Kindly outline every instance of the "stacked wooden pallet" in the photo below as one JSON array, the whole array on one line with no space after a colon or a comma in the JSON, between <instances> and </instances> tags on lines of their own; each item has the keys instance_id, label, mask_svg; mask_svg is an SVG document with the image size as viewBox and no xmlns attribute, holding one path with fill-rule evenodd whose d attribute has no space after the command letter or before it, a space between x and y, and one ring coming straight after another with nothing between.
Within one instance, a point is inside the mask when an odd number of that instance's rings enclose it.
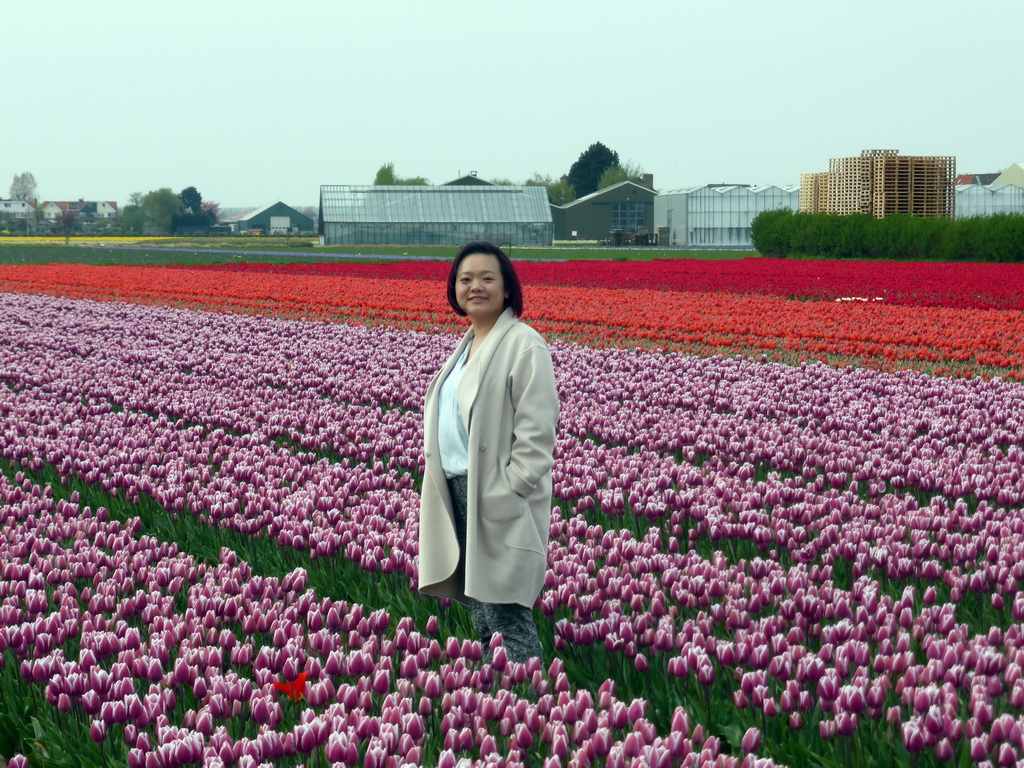
<instances>
[{"instance_id":1,"label":"stacked wooden pallet","mask_svg":"<svg viewBox=\"0 0 1024 768\"><path fill-rule=\"evenodd\" d=\"M809 173L801 174L799 205L801 212L816 213L828 211L828 183L829 173L827 172Z\"/></svg>"},{"instance_id":2,"label":"stacked wooden pallet","mask_svg":"<svg viewBox=\"0 0 1024 768\"><path fill-rule=\"evenodd\" d=\"M905 156L875 158L875 183L873 189L872 214L877 218L898 214L906 214L923 217L946 217L954 215L954 199L955 158L942 156Z\"/></svg>"},{"instance_id":3,"label":"stacked wooden pallet","mask_svg":"<svg viewBox=\"0 0 1024 768\"><path fill-rule=\"evenodd\" d=\"M871 194L871 165L864 157L832 158L829 164L828 200L827 205L829 211L844 215L870 212Z\"/></svg>"},{"instance_id":4,"label":"stacked wooden pallet","mask_svg":"<svg viewBox=\"0 0 1024 768\"><path fill-rule=\"evenodd\" d=\"M801 175L800 209L812 212L827 211L843 215L861 213L880 218L900 213L925 217L952 217L955 213L955 158L950 156L900 156L897 150L876 149L862 151L859 157L832 158L827 173Z\"/></svg>"}]
</instances>

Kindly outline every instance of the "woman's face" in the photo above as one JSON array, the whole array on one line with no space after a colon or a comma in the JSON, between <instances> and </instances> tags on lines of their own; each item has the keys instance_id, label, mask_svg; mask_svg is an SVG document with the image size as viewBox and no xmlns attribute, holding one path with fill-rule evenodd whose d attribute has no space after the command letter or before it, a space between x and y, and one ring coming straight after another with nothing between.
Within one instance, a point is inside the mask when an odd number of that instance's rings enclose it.
<instances>
[{"instance_id":1,"label":"woman's face","mask_svg":"<svg viewBox=\"0 0 1024 768\"><path fill-rule=\"evenodd\" d=\"M474 322L486 322L495 320L504 310L504 303L509 294L505 290L503 279L498 258L488 253L472 253L464 258L459 265L456 278L456 298L458 304Z\"/></svg>"}]
</instances>

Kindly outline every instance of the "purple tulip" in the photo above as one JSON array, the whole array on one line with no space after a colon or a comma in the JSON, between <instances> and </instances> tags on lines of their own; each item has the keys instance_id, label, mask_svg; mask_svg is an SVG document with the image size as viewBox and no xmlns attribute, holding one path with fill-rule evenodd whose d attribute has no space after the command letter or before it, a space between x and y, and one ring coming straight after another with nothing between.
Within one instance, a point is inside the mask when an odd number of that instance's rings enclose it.
<instances>
[{"instance_id":1,"label":"purple tulip","mask_svg":"<svg viewBox=\"0 0 1024 768\"><path fill-rule=\"evenodd\" d=\"M1010 749L1020 747L1019 728L994 715L1024 700L1018 632L1006 625L962 633L955 601L997 605L1004 595L1015 618L1024 611L1017 582L1024 490L1012 424L1022 421L1013 384L719 360L555 345L556 373L566 401L556 449L550 564L540 602L544 615L560 615L555 645L601 644L642 671L660 653L673 680L690 676L711 687L718 673L741 676L734 701L786 713L795 729L821 704L827 735L851 733L860 714L901 724L904 738L943 753L956 739L1007 736ZM5 418L26 434L1 449L53 456L60 476L92 483L125 498L144 492L166 507L233 530L415 579L417 504L409 471L422 471L418 413L427 376L451 350L451 337L409 338L393 331L305 326L300 339L283 323L214 316L200 329L187 314L149 308L117 309L52 299L23 298L0 301L3 347L21 388ZM546 701L529 706L533 719L559 716L577 743L579 762L596 761L612 731L633 724L640 759L655 763L704 740L662 742L634 701L618 702L604 685L588 705L562 668L502 664L498 647L488 668L478 666L480 644L460 638L438 640L416 635L413 619L318 599L300 569L280 579L261 579L228 550L216 571L156 547L104 517L50 501L23 476L16 486L0 478L15 562L4 563L0 588L18 583L18 618L0 607L0 643L57 708L74 706L107 724L166 730L174 704L173 688L185 685L205 699L182 720L210 738L213 719L241 716L247 703L254 722L275 726L283 714L263 690L283 669L310 674L307 706L291 739L266 738L247 759L260 762L328 738L329 728L360 729L396 761L408 714L451 716L452 747L479 745L494 727L513 742L524 729L537 745L550 746L509 701L515 685L528 684ZM22 523L57 513L76 543L73 554L110 559L104 577L85 556L64 573L54 557L19 539ZM408 392L393 391L359 367L324 362L350 350L373 362L377 348L411 364L396 379ZM81 654L64 669L51 653L64 643L63 628L41 624L60 599L67 623L80 614ZM4 319L12 303L39 317L69 314L53 338ZM30 401L39 379L51 391L80 392L83 380L121 404L123 415L102 398ZM167 731L161 760L207 759L202 746ZM740 565L721 555L697 556L703 540L763 548ZM942 584L953 596L943 603L933 585L892 598L878 585L880 578ZM191 614L163 615L153 596L187 595ZM345 408L323 406L324 394L288 383L283 373L322 383ZM233 668L255 667L243 690L226 681L225 658ZM832 564L843 560L853 573L849 589L832 582ZM302 451L340 452L348 463L306 460ZM1012 751L986 739L986 758L1009 761ZM623 763L624 741L607 745L607 764ZM111 450L79 438L74 423L94 431ZM971 691L970 720L959 720L960 690ZM48 569L21 573L30 553ZM239 645L232 627L239 622L252 641ZM71 353L79 345L99 350L94 359ZM155 326L165 343L155 345L143 334ZM471 712L466 688L483 691ZM296 449L277 450L275 436L286 437ZM79 596L58 585L86 582ZM330 677L353 677L334 693ZM626 534L638 522L653 535ZM901 705L884 710L890 689ZM351 742L334 749L349 762ZM177 375L185 363L202 375Z\"/></svg>"},{"instance_id":2,"label":"purple tulip","mask_svg":"<svg viewBox=\"0 0 1024 768\"><path fill-rule=\"evenodd\" d=\"M943 737L936 746L936 757L940 760L944 762L952 760L955 754L950 740Z\"/></svg>"},{"instance_id":3,"label":"purple tulip","mask_svg":"<svg viewBox=\"0 0 1024 768\"><path fill-rule=\"evenodd\" d=\"M714 666L709 663L698 666L697 677L699 683L704 686L709 686L714 683L716 674Z\"/></svg>"},{"instance_id":4,"label":"purple tulip","mask_svg":"<svg viewBox=\"0 0 1024 768\"><path fill-rule=\"evenodd\" d=\"M760 748L761 740L761 733L757 728L751 727L745 733L742 739L741 746L743 752L748 754L756 752Z\"/></svg>"},{"instance_id":5,"label":"purple tulip","mask_svg":"<svg viewBox=\"0 0 1024 768\"><path fill-rule=\"evenodd\" d=\"M988 753L988 749L986 745L986 739L982 737L971 738L970 747L970 754L973 762L979 763L986 759Z\"/></svg>"},{"instance_id":6,"label":"purple tulip","mask_svg":"<svg viewBox=\"0 0 1024 768\"><path fill-rule=\"evenodd\" d=\"M840 712L836 717L836 733L841 736L850 736L856 731L857 723L857 715L846 712Z\"/></svg>"},{"instance_id":7,"label":"purple tulip","mask_svg":"<svg viewBox=\"0 0 1024 768\"><path fill-rule=\"evenodd\" d=\"M390 673L386 670L380 670L375 672L373 678L373 691L379 695L383 695L390 690Z\"/></svg>"},{"instance_id":8,"label":"purple tulip","mask_svg":"<svg viewBox=\"0 0 1024 768\"><path fill-rule=\"evenodd\" d=\"M91 689L82 696L82 704L84 712L89 715L95 715L100 712L101 700L99 695L95 689Z\"/></svg>"},{"instance_id":9,"label":"purple tulip","mask_svg":"<svg viewBox=\"0 0 1024 768\"><path fill-rule=\"evenodd\" d=\"M97 743L101 743L106 739L107 733L107 726L105 721L99 720L92 720L90 724L90 736L93 741Z\"/></svg>"}]
</instances>

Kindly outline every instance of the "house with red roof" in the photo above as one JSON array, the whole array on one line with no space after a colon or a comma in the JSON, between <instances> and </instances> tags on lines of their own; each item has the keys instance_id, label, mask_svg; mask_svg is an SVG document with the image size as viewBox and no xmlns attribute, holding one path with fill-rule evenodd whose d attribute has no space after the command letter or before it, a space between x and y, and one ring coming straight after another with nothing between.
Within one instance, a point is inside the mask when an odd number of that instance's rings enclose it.
<instances>
[{"instance_id":1,"label":"house with red roof","mask_svg":"<svg viewBox=\"0 0 1024 768\"><path fill-rule=\"evenodd\" d=\"M994 173L972 174L961 174L955 177L955 186L968 185L991 185L1000 175L999 171Z\"/></svg>"},{"instance_id":2,"label":"house with red roof","mask_svg":"<svg viewBox=\"0 0 1024 768\"><path fill-rule=\"evenodd\" d=\"M96 222L115 219L118 213L117 203L113 201L87 201L80 199L76 201L47 201L42 204L43 219L52 222L59 218L66 213L71 213L78 219L84 222Z\"/></svg>"}]
</instances>

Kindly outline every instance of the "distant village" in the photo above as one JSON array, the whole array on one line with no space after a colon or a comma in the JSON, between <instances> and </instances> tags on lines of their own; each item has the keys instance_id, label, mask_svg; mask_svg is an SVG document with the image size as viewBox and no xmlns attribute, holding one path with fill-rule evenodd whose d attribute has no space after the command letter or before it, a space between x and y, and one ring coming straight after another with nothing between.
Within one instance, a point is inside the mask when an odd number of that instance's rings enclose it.
<instances>
[{"instance_id":1,"label":"distant village","mask_svg":"<svg viewBox=\"0 0 1024 768\"><path fill-rule=\"evenodd\" d=\"M121 231L121 212L116 201L97 201L81 199L74 201L46 201L38 205L26 200L0 199L0 230L10 234L39 234L72 232L86 234L115 234ZM311 234L316 230L315 209L298 210L278 201L255 209L236 209L216 210L210 220L199 227L191 222L182 222L169 231L157 225L143 225L141 234L242 234L281 235L301 232Z\"/></svg>"},{"instance_id":2,"label":"distant village","mask_svg":"<svg viewBox=\"0 0 1024 768\"><path fill-rule=\"evenodd\" d=\"M1024 213L1024 163L1015 163L996 173L957 175L954 156L902 156L895 150L865 150L857 157L830 159L828 171L802 174L799 185L776 186L739 183L715 183L657 192L652 174L637 172L601 187L595 177L593 190L562 202L552 190L567 188L566 179L518 185L507 180L488 181L473 172L434 186L419 178L364 185L321 185L318 207L293 207L280 200L252 210L221 210L217 203L204 202L193 186L177 194L167 188L136 196L121 209L116 201L46 201L36 204L30 194L14 194L32 185L12 184L11 199L0 200L0 234L60 233L173 235L310 235L324 245L457 245L477 238L522 245L549 245L557 241L603 242L616 245L751 248L751 222L762 211L786 209L811 213L865 214L878 218L899 214L927 217L963 218L1001 213Z\"/></svg>"}]
</instances>

